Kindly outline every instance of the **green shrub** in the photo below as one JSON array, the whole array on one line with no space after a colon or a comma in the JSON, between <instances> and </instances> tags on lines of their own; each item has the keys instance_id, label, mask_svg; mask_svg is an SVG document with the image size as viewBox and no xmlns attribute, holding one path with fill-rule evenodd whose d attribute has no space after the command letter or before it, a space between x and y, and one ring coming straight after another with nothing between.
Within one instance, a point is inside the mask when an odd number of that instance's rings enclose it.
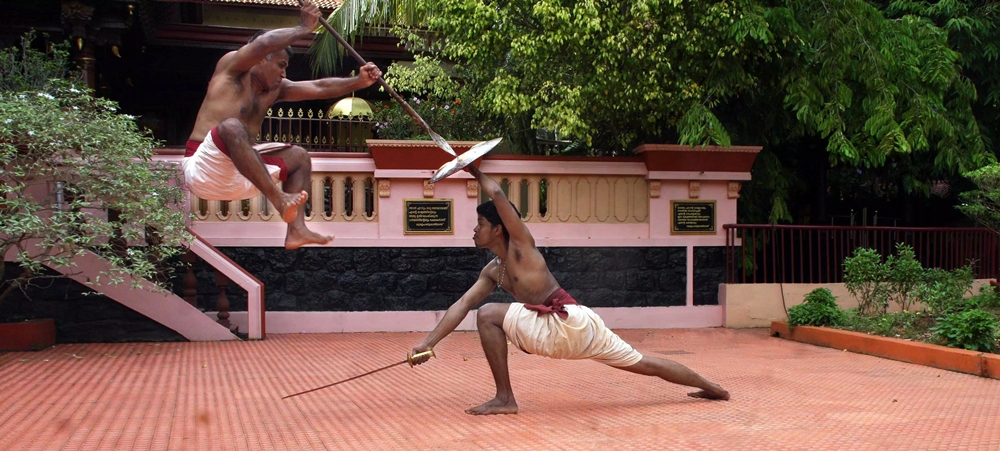
<instances>
[{"instance_id":1,"label":"green shrub","mask_svg":"<svg viewBox=\"0 0 1000 451\"><path fill-rule=\"evenodd\" d=\"M817 288L805 296L803 303L793 307L788 310L788 324L792 327L800 325L823 326L834 326L840 324L844 318L844 312L836 303L836 299L828 288Z\"/></svg>"},{"instance_id":2,"label":"green shrub","mask_svg":"<svg viewBox=\"0 0 1000 451\"><path fill-rule=\"evenodd\" d=\"M190 239L184 227L189 214L182 208L184 198L176 165L153 161L155 141L145 132L139 130L134 117L118 113L118 104L95 96L72 80L59 79L69 54L59 49L49 54L32 49L30 43L35 34L26 33L19 48L0 49L0 204L0 255L12 256L20 270L11 276L3 274L10 265L0 265L0 302L9 294L50 277L43 269L71 267L74 258L91 251L107 261L111 267L85 283L90 285L122 283L129 276L136 285L141 278L151 280L163 290L169 290L169 266L161 265L183 252L182 244Z\"/></svg>"},{"instance_id":3,"label":"green shrub","mask_svg":"<svg viewBox=\"0 0 1000 451\"><path fill-rule=\"evenodd\" d=\"M996 287L989 285L984 285L980 287L980 293L966 299L966 303L969 308L978 308L986 310L991 310L1000 309L1000 293L998 293Z\"/></svg>"},{"instance_id":4,"label":"green shrub","mask_svg":"<svg viewBox=\"0 0 1000 451\"><path fill-rule=\"evenodd\" d=\"M950 314L937 319L937 324L931 328L937 338L943 339L947 346L982 352L992 352L997 346L997 321L989 312L979 309L973 309L962 312Z\"/></svg>"},{"instance_id":5,"label":"green shrub","mask_svg":"<svg viewBox=\"0 0 1000 451\"><path fill-rule=\"evenodd\" d=\"M965 298L966 294L970 292L974 279L971 265L950 271L938 269L929 269L925 271L924 281L915 287L911 293L912 298L916 301L922 303L928 311L937 316L941 316L969 310L971 306Z\"/></svg>"},{"instance_id":6,"label":"green shrub","mask_svg":"<svg viewBox=\"0 0 1000 451\"><path fill-rule=\"evenodd\" d=\"M886 260L885 266L888 278L888 298L900 306L903 311L910 311L915 300L911 293L924 279L924 269L919 261L917 261L912 247L903 243L896 243L897 256L890 255Z\"/></svg>"},{"instance_id":7,"label":"green shrub","mask_svg":"<svg viewBox=\"0 0 1000 451\"><path fill-rule=\"evenodd\" d=\"M859 312L864 315L868 315L884 313L887 307L890 294L890 287L888 283L888 268L881 263L881 256L874 249L857 248L852 257L845 259L844 264L845 275L844 279L845 285L849 292L858 299Z\"/></svg>"},{"instance_id":8,"label":"green shrub","mask_svg":"<svg viewBox=\"0 0 1000 451\"><path fill-rule=\"evenodd\" d=\"M844 312L843 319L838 326L843 329L865 333L870 333L875 329L875 325L877 318L861 314L858 309L852 308Z\"/></svg>"},{"instance_id":9,"label":"green shrub","mask_svg":"<svg viewBox=\"0 0 1000 451\"><path fill-rule=\"evenodd\" d=\"M921 312L914 312L908 311L889 313L877 316L861 315L856 308L845 312L843 321L839 324L840 328L857 332L907 339L916 339L920 340L926 338L923 334L926 333L929 321Z\"/></svg>"}]
</instances>

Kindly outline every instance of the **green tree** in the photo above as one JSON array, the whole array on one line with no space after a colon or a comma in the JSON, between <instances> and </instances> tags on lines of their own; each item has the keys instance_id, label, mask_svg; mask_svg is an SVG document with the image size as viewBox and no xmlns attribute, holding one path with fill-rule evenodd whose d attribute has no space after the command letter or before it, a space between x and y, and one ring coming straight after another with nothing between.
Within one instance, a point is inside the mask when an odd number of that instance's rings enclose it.
<instances>
[{"instance_id":1,"label":"green tree","mask_svg":"<svg viewBox=\"0 0 1000 451\"><path fill-rule=\"evenodd\" d=\"M154 280L163 268L160 264L180 252L182 242L188 238L185 228L186 214L180 209L182 196L175 167L152 162L154 141L138 130L133 117L117 113L117 104L95 97L71 80L49 78L64 73L67 54L61 47L48 54L30 48L33 34L25 35L21 48L0 49L0 85L7 89L0 93L0 199L0 255L13 255L22 272L14 277L4 275L5 265L0 267L0 299L39 278L46 277L44 267L69 267L74 256L90 251L111 262L112 270L92 282L99 284L121 282L125 275ZM124 244L147 241L145 246L124 246Z\"/></svg>"},{"instance_id":2,"label":"green tree","mask_svg":"<svg viewBox=\"0 0 1000 451\"><path fill-rule=\"evenodd\" d=\"M434 58L416 55L413 64L405 64L393 63L385 72L384 79L396 90L408 93L408 102L436 133L447 139L458 140L479 140L485 138L493 131L486 125L490 120L479 115L480 111L472 106L474 100L464 99L462 86L449 74L446 66ZM422 128L395 102L388 102L376 108L375 117L375 129L380 139L431 139Z\"/></svg>"},{"instance_id":3,"label":"green tree","mask_svg":"<svg viewBox=\"0 0 1000 451\"><path fill-rule=\"evenodd\" d=\"M834 169L829 181L854 186L847 169L862 168L875 185L892 184L881 196L929 195L932 180L947 180L995 161L991 151L1000 109L1000 76L995 68L1000 46L998 2L970 0L940 2L837 0L818 2L802 0L713 0L708 2L515 0L499 3L483 0L377 2L348 0L354 14L341 14L347 23L421 24L420 33L399 32L411 49L436 51L438 59L453 62L467 98L521 151L532 154L535 129L544 128L577 139L589 154L622 155L641 142L676 142L690 144L758 144L764 146L741 202L741 220L778 222L808 219L803 193L825 189L826 176L813 176Z\"/></svg>"},{"instance_id":4,"label":"green tree","mask_svg":"<svg viewBox=\"0 0 1000 451\"><path fill-rule=\"evenodd\" d=\"M974 220L1000 234L1000 164L994 164L963 174L979 188L961 194L963 203L956 208Z\"/></svg>"},{"instance_id":5,"label":"green tree","mask_svg":"<svg viewBox=\"0 0 1000 451\"><path fill-rule=\"evenodd\" d=\"M416 0L427 13L425 21L430 31L439 33L443 56L456 62L465 81L494 115L528 116L531 128L546 128L584 139L596 154L624 154L637 143L654 141L699 144L761 144L765 146L754 180L771 180L770 186L748 191L761 207L756 215L772 221L793 220L787 204L792 186L811 180L795 179L795 161L813 160L833 165L878 169L891 161L902 175L906 191L927 190L926 180L973 169L993 160L977 120L979 81L969 79L968 64L984 68L994 53L986 47L974 64L956 50L956 26L944 27L925 15L915 14L897 4L885 5L858 0L765 2L759 1L660 2L655 0L601 1L516 0L499 4L481 0L442 2ZM996 20L985 7L967 11L984 22L976 36L984 39ZM807 157L799 151L817 152L818 157Z\"/></svg>"},{"instance_id":6,"label":"green tree","mask_svg":"<svg viewBox=\"0 0 1000 451\"><path fill-rule=\"evenodd\" d=\"M349 43L354 43L366 25L384 26L403 25L409 27L416 27L421 25L425 16L424 10L418 8L418 4L412 0L344 0L339 6L327 19L331 27ZM321 25L319 33L307 52L312 58L312 68L315 75L332 74L347 54L346 50Z\"/></svg>"}]
</instances>

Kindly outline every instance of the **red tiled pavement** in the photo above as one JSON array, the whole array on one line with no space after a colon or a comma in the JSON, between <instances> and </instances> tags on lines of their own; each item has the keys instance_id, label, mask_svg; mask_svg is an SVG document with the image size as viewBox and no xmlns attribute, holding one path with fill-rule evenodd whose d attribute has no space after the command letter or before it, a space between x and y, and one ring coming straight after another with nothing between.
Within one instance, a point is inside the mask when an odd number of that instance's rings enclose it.
<instances>
[{"instance_id":1,"label":"red tiled pavement","mask_svg":"<svg viewBox=\"0 0 1000 451\"><path fill-rule=\"evenodd\" d=\"M398 360L425 334L273 335L261 342L164 343L62 345L37 353L0 354L0 450L222 450L451 449L455 450L618 449L889 450L1000 450L1000 381L770 338L764 330L701 329L697 330L624 330L621 335L643 353L677 360L729 388L734 398L726 403L686 398L688 389L587 361L557 361L515 352L510 357L512 377L521 412L516 416L472 417L462 411L491 397L495 392L475 333L455 333L437 347L438 358L418 368L397 367L335 387L283 401L281 396L337 381Z\"/></svg>"}]
</instances>

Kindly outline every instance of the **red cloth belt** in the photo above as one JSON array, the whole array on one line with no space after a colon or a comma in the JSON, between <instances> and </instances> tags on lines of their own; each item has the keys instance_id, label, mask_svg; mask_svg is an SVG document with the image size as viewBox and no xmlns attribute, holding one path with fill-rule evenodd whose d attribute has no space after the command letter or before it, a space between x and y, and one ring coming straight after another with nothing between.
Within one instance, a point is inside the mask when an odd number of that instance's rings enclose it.
<instances>
[{"instance_id":1,"label":"red cloth belt","mask_svg":"<svg viewBox=\"0 0 1000 451\"><path fill-rule=\"evenodd\" d=\"M525 308L529 310L537 311L539 316L551 313L556 313L561 319L568 319L568 314L565 310L564 306L578 304L564 289L560 288L552 292L542 304L525 304Z\"/></svg>"},{"instance_id":2,"label":"red cloth belt","mask_svg":"<svg viewBox=\"0 0 1000 451\"><path fill-rule=\"evenodd\" d=\"M261 158L265 164L277 166L280 168L279 176L279 180L283 181L287 180L288 174L288 170L283 158L269 155L261 155ZM212 138L215 145L225 156L230 156L228 149L224 141L219 136L214 126L209 134ZM194 155L202 142L200 141L188 140L186 143L185 157L190 157Z\"/></svg>"}]
</instances>

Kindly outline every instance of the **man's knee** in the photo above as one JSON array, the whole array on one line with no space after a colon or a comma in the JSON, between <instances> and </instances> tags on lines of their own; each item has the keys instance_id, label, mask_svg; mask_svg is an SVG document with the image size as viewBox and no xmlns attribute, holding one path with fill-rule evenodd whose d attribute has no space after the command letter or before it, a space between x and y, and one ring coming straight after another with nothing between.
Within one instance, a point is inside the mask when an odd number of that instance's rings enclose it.
<instances>
[{"instance_id":1,"label":"man's knee","mask_svg":"<svg viewBox=\"0 0 1000 451\"><path fill-rule=\"evenodd\" d=\"M274 154L274 155L282 158L285 162L289 171L293 173L298 171L303 168L311 170L311 158L308 152L300 146L293 146L283 149Z\"/></svg>"},{"instance_id":2,"label":"man's knee","mask_svg":"<svg viewBox=\"0 0 1000 451\"><path fill-rule=\"evenodd\" d=\"M243 136L247 136L246 126L239 120L235 118L228 118L217 124L215 128L220 137L225 141L226 141Z\"/></svg>"},{"instance_id":3,"label":"man's knee","mask_svg":"<svg viewBox=\"0 0 1000 451\"><path fill-rule=\"evenodd\" d=\"M502 325L505 316L509 308L509 304L488 303L482 306L478 309L477 316L477 324L482 325L491 324Z\"/></svg>"}]
</instances>

